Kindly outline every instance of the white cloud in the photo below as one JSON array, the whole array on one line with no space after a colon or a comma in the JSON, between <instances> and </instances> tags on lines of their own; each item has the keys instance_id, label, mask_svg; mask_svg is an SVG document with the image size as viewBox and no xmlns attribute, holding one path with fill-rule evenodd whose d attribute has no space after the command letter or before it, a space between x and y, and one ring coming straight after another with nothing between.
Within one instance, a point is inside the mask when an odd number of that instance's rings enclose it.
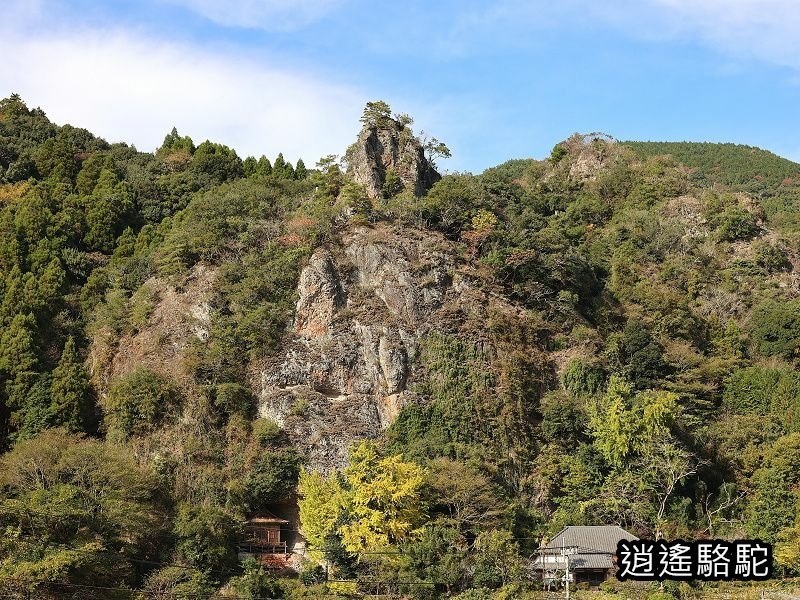
<instances>
[{"instance_id":1,"label":"white cloud","mask_svg":"<svg viewBox=\"0 0 800 600\"><path fill-rule=\"evenodd\" d=\"M43 34L39 37L0 35L0 95L18 91L30 105L42 107L55 122L82 126L111 141L127 141L146 151L160 146L164 136L175 124L181 133L191 135L197 144L207 138L233 146L241 156L266 154L273 157L280 151L289 159L303 158L310 167L322 155L342 152L354 138L365 97L357 90L303 74L301 68L291 72L219 51L166 42L126 32L77 31L66 34Z\"/></svg>"},{"instance_id":2,"label":"white cloud","mask_svg":"<svg viewBox=\"0 0 800 600\"><path fill-rule=\"evenodd\" d=\"M675 30L686 35L693 36L729 54L737 56L746 56L787 67L800 68L800 10L796 0L651 0L655 5L672 18Z\"/></svg>"},{"instance_id":3,"label":"white cloud","mask_svg":"<svg viewBox=\"0 0 800 600\"><path fill-rule=\"evenodd\" d=\"M216 23L226 26L232 26L261 29L272 31L292 30L306 25L323 17L339 5L343 0L161 0L169 3L179 5L189 9Z\"/></svg>"}]
</instances>

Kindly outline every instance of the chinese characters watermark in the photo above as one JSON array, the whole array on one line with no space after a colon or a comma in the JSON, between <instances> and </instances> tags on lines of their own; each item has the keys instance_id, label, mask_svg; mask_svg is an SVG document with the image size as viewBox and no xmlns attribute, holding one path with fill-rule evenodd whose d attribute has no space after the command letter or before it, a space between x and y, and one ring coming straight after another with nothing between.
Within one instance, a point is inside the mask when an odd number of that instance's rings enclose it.
<instances>
[{"instance_id":1,"label":"chinese characters watermark","mask_svg":"<svg viewBox=\"0 0 800 600\"><path fill-rule=\"evenodd\" d=\"M622 539L617 545L618 580L684 580L699 579L708 581L717 580L763 580L772 577L772 546L759 540L743 540L732 542L717 540L707 540L688 542L677 540L672 542L644 540L627 541Z\"/></svg>"}]
</instances>

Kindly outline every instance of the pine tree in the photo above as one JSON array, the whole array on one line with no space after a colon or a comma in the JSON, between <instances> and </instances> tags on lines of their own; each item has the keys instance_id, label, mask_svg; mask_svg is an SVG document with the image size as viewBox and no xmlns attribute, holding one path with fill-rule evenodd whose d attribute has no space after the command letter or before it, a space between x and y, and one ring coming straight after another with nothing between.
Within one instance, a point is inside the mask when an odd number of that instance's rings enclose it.
<instances>
[{"instance_id":1,"label":"pine tree","mask_svg":"<svg viewBox=\"0 0 800 600\"><path fill-rule=\"evenodd\" d=\"M10 380L17 375L26 372L35 370L38 364L36 342L36 323L33 314L17 314L11 320L0 339L0 371L7 375Z\"/></svg>"},{"instance_id":2,"label":"pine tree","mask_svg":"<svg viewBox=\"0 0 800 600\"><path fill-rule=\"evenodd\" d=\"M306 168L303 159L298 159L295 169L295 179L302 180L306 178L308 174L307 168Z\"/></svg>"},{"instance_id":3,"label":"pine tree","mask_svg":"<svg viewBox=\"0 0 800 600\"><path fill-rule=\"evenodd\" d=\"M25 415L29 393L35 384L39 375L36 371L38 364L36 341L36 323L32 314L17 314L11 321L0 339L0 378L4 383L5 408L3 417L8 419L12 430L18 429L20 424L26 420Z\"/></svg>"},{"instance_id":4,"label":"pine tree","mask_svg":"<svg viewBox=\"0 0 800 600\"><path fill-rule=\"evenodd\" d=\"M257 173L267 176L272 174L273 167L269 159L262 155L258 161L257 169Z\"/></svg>"},{"instance_id":5,"label":"pine tree","mask_svg":"<svg viewBox=\"0 0 800 600\"><path fill-rule=\"evenodd\" d=\"M254 157L248 156L243 162L244 175L248 177L256 173L258 165L258 163Z\"/></svg>"},{"instance_id":6,"label":"pine tree","mask_svg":"<svg viewBox=\"0 0 800 600\"><path fill-rule=\"evenodd\" d=\"M284 178L286 169L286 162L284 158L282 153L279 153L274 162L273 165L272 171L275 176L279 178Z\"/></svg>"},{"instance_id":7,"label":"pine tree","mask_svg":"<svg viewBox=\"0 0 800 600\"><path fill-rule=\"evenodd\" d=\"M59 364L52 372L51 399L48 421L54 426L64 426L71 432L80 432L85 431L88 420L89 410L89 394L90 390L87 375L76 349L74 339L70 336L66 341Z\"/></svg>"}]
</instances>

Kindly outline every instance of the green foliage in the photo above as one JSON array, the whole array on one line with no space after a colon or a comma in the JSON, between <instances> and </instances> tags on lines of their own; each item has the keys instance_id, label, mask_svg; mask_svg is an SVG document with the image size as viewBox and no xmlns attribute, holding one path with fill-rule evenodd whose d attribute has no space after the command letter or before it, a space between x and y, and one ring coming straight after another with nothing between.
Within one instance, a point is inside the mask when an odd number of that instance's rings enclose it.
<instances>
[{"instance_id":1,"label":"green foliage","mask_svg":"<svg viewBox=\"0 0 800 600\"><path fill-rule=\"evenodd\" d=\"M663 347L642 322L635 320L630 320L621 333L611 336L606 353L610 367L625 379L633 384L636 389L643 389L651 387L656 380L666 374L668 368L663 358Z\"/></svg>"},{"instance_id":2,"label":"green foliage","mask_svg":"<svg viewBox=\"0 0 800 600\"><path fill-rule=\"evenodd\" d=\"M541 435L544 442L559 444L567 448L574 448L583 437L588 423L587 415L580 403L574 397L558 392L554 392L547 395L542 401L541 411L542 417L540 428Z\"/></svg>"},{"instance_id":3,"label":"green foliage","mask_svg":"<svg viewBox=\"0 0 800 600\"><path fill-rule=\"evenodd\" d=\"M92 419L92 398L87 375L76 349L74 339L69 337L66 343L57 367L53 370L51 388L50 423L56 426L62 426L72 433L78 433L86 430Z\"/></svg>"},{"instance_id":4,"label":"green foliage","mask_svg":"<svg viewBox=\"0 0 800 600\"><path fill-rule=\"evenodd\" d=\"M217 185L243 176L244 172L242 161L233 150L224 145L213 143L207 140L199 145L194 153L191 164L191 169L201 180L205 184Z\"/></svg>"},{"instance_id":5,"label":"green foliage","mask_svg":"<svg viewBox=\"0 0 800 600\"><path fill-rule=\"evenodd\" d=\"M361 119L361 122L368 126L375 127L383 127L391 118L391 107L384 101L380 100L378 101L370 101L366 103Z\"/></svg>"},{"instance_id":6,"label":"green foliage","mask_svg":"<svg viewBox=\"0 0 800 600\"><path fill-rule=\"evenodd\" d=\"M791 360L797 356L800 345L800 299L785 301L777 301L769 300L755 307L750 320L750 335L759 353L765 356L777 356Z\"/></svg>"},{"instance_id":7,"label":"green foliage","mask_svg":"<svg viewBox=\"0 0 800 600\"><path fill-rule=\"evenodd\" d=\"M720 240L730 242L750 239L757 233L758 229L755 217L752 213L737 205L727 208L713 220L716 230L717 235Z\"/></svg>"},{"instance_id":8,"label":"green foliage","mask_svg":"<svg viewBox=\"0 0 800 600\"><path fill-rule=\"evenodd\" d=\"M236 383L221 383L216 386L214 390L214 405L224 414L229 417L236 415L240 415L250 419L255 410L255 399L252 393L248 388Z\"/></svg>"},{"instance_id":9,"label":"green foliage","mask_svg":"<svg viewBox=\"0 0 800 600\"><path fill-rule=\"evenodd\" d=\"M0 581L4 586L11 582L22 583L37 597L59 592L58 583L66 583L114 586L131 582L136 565L129 559L146 559L165 533L163 508L157 501L157 482L126 450L95 440L88 440L57 429L43 432L36 438L18 443L13 450L2 457L0 467L0 483L5 491L0 506L0 522L6 534L0 541Z\"/></svg>"},{"instance_id":10,"label":"green foliage","mask_svg":"<svg viewBox=\"0 0 800 600\"><path fill-rule=\"evenodd\" d=\"M565 389L575 396L593 396L602 391L605 384L606 375L601 365L577 358L570 361L566 367L562 379L562 383Z\"/></svg>"},{"instance_id":11,"label":"green foliage","mask_svg":"<svg viewBox=\"0 0 800 600\"><path fill-rule=\"evenodd\" d=\"M244 484L246 502L253 512L265 509L268 505L287 500L293 490L297 484L300 472L300 458L296 451L291 449L272 450L266 451L252 466Z\"/></svg>"},{"instance_id":12,"label":"green foliage","mask_svg":"<svg viewBox=\"0 0 800 600\"><path fill-rule=\"evenodd\" d=\"M617 376L611 376L607 392L601 401L597 413L591 420L590 426L594 437L595 446L610 464L620 467L645 450L654 439L668 435L672 424L679 412L676 395L668 392L645 392L634 396L632 386Z\"/></svg>"},{"instance_id":13,"label":"green foliage","mask_svg":"<svg viewBox=\"0 0 800 600\"><path fill-rule=\"evenodd\" d=\"M726 380L723 398L724 406L736 414L751 414L769 417L779 422L786 431L796 431L800 425L800 374L788 366L778 367L761 367L755 366L737 370Z\"/></svg>"},{"instance_id":14,"label":"green foliage","mask_svg":"<svg viewBox=\"0 0 800 600\"><path fill-rule=\"evenodd\" d=\"M130 374L119 378L112 382L108 394L103 403L105 413L105 424L110 436L121 439L144 434L153 430L179 406L180 398L177 389L164 377L145 367L139 367Z\"/></svg>"},{"instance_id":15,"label":"green foliage","mask_svg":"<svg viewBox=\"0 0 800 600\"><path fill-rule=\"evenodd\" d=\"M177 539L177 549L185 560L200 571L213 578L219 578L232 570L238 563L236 549L241 532L242 518L219 507L185 504L178 507L174 533Z\"/></svg>"},{"instance_id":16,"label":"green foliage","mask_svg":"<svg viewBox=\"0 0 800 600\"><path fill-rule=\"evenodd\" d=\"M228 585L233 592L241 599L257 599L268 598L277 600L284 597L284 591L275 578L264 566L259 564L253 559L248 559L243 562L243 575L231 579ZM303 576L304 571L301 575L301 580Z\"/></svg>"},{"instance_id":17,"label":"green foliage","mask_svg":"<svg viewBox=\"0 0 800 600\"><path fill-rule=\"evenodd\" d=\"M732 185L749 183L755 180L762 180L776 185L786 178L796 176L800 171L800 165L769 152L749 146L728 143L724 144L701 142L623 142L626 146L630 147L639 155L643 157L670 155L676 160L690 167L698 169L695 178Z\"/></svg>"}]
</instances>

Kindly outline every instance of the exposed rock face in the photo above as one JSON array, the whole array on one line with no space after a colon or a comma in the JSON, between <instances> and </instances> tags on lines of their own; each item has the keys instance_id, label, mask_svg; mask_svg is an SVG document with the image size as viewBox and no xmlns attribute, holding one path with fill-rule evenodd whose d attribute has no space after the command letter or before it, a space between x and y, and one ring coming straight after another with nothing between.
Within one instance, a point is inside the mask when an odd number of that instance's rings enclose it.
<instances>
[{"instance_id":1,"label":"exposed rock face","mask_svg":"<svg viewBox=\"0 0 800 600\"><path fill-rule=\"evenodd\" d=\"M149 279L138 293L147 295L152 305L146 324L137 330L126 333L114 344L111 331L98 331L94 336L89 358L89 367L93 378L102 396L113 378L128 374L140 366L145 366L164 375L185 386L190 386L190 377L184 365L185 353L193 339L207 340L212 318L209 302L217 281L217 270L200 264L195 266L181 289L177 289L163 278L154 277Z\"/></svg>"},{"instance_id":2,"label":"exposed rock face","mask_svg":"<svg viewBox=\"0 0 800 600\"><path fill-rule=\"evenodd\" d=\"M307 338L314 338L328 334L334 312L343 305L343 293L330 255L325 251L315 253L312 257L308 266L302 271L298 287L300 296L296 309L295 325L298 333Z\"/></svg>"},{"instance_id":3,"label":"exposed rock face","mask_svg":"<svg viewBox=\"0 0 800 600\"><path fill-rule=\"evenodd\" d=\"M391 119L380 126L365 126L361 131L356 142L348 152L348 169L355 181L365 186L371 198L382 198L387 180L387 174L392 173L398 178L398 188L391 191L411 190L416 196L422 196L441 177L425 157L423 148L418 139L413 136L408 128Z\"/></svg>"},{"instance_id":4,"label":"exposed rock face","mask_svg":"<svg viewBox=\"0 0 800 600\"><path fill-rule=\"evenodd\" d=\"M461 302L461 296L453 282L454 266L452 255L435 246L446 242L430 236L402 237L387 228L372 230L362 226L346 237L343 250L336 258L326 249L318 249L300 276L295 334L286 353L261 367L259 416L271 418L285 428L294 442L308 452L312 468L327 471L345 466L348 444L355 439L375 437L393 421L403 406L418 399L410 389L414 380L413 365L420 339L441 319L437 316L447 302Z\"/></svg>"}]
</instances>

